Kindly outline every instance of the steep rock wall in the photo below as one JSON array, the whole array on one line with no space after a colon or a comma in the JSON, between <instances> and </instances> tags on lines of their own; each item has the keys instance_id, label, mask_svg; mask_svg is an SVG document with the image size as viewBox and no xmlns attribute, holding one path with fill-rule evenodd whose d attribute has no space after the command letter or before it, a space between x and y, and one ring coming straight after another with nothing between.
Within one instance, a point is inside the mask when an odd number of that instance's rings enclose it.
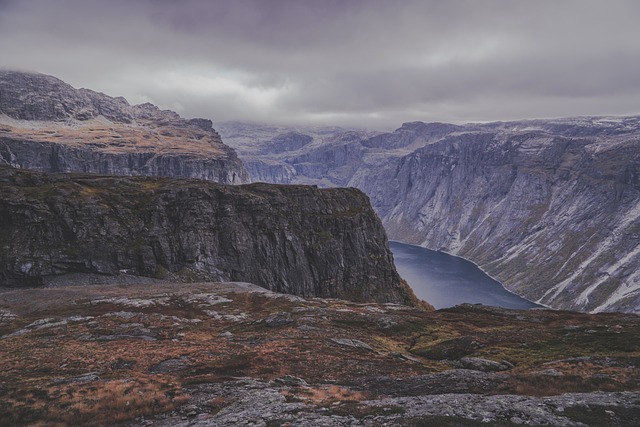
<instances>
[{"instance_id":1,"label":"steep rock wall","mask_svg":"<svg viewBox=\"0 0 640 427\"><path fill-rule=\"evenodd\" d=\"M640 311L640 198L638 186L640 155L640 117L580 117L563 119L452 125L437 123L406 123L394 132L373 134L332 129L307 131L315 140L297 150L269 154L263 151L261 160L292 166L291 183L315 183L322 186L354 186L364 191L382 218L390 238L461 255L477 263L512 291L555 308L591 311ZM261 147L259 137L250 138L250 127L234 132L235 126L227 125L224 132L237 135L233 143L243 155L254 155L252 147ZM266 180L277 175L264 170L260 179ZM257 129L255 135L266 135L266 130Z\"/></svg>"},{"instance_id":2,"label":"steep rock wall","mask_svg":"<svg viewBox=\"0 0 640 427\"><path fill-rule=\"evenodd\" d=\"M238 159L224 156L205 156L188 153L160 154L150 150L139 152L124 151L120 152L109 152L93 149L79 144L75 146L48 141L18 139L0 135L0 163L12 167L52 173L63 172L93 173L120 176L162 176L178 178L190 178L206 180L224 184L239 184L248 182L248 175L244 167Z\"/></svg>"},{"instance_id":3,"label":"steep rock wall","mask_svg":"<svg viewBox=\"0 0 640 427\"><path fill-rule=\"evenodd\" d=\"M40 285L44 277L74 272L100 273L112 275L120 273L187 280L243 281L254 283L272 290L304 296L334 297L362 301L417 303L396 272L384 230L365 195L357 189L320 189L304 186L279 186L268 184L225 186L203 181L45 174L0 167L0 249L0 281L3 286Z\"/></svg>"}]
</instances>

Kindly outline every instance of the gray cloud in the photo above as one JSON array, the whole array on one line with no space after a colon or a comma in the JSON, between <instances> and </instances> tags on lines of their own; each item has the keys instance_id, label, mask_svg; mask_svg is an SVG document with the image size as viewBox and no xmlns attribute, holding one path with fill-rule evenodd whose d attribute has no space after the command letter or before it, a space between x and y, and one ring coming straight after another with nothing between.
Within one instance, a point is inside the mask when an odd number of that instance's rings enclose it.
<instances>
[{"instance_id":1,"label":"gray cloud","mask_svg":"<svg viewBox=\"0 0 640 427\"><path fill-rule=\"evenodd\" d=\"M640 14L640 2L579 0L522 2L509 0L388 1L382 0L184 0L179 2L167 0L0 0L0 66L33 70L56 76L77 87L87 87L137 102L150 101L188 116L204 116L218 121L230 119L297 123L306 122L392 128L406 120L479 121L521 118L605 114L639 114L637 102L640 97L640 29L636 22Z\"/></svg>"}]
</instances>

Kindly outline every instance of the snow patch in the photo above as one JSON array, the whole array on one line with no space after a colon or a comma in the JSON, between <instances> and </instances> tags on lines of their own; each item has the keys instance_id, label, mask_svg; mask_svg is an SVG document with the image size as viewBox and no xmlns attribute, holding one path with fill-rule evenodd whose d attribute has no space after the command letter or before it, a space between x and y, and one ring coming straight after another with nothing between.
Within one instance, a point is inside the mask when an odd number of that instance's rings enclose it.
<instances>
[{"instance_id":1,"label":"snow patch","mask_svg":"<svg viewBox=\"0 0 640 427\"><path fill-rule=\"evenodd\" d=\"M544 300L549 301L553 300L563 291L587 269L591 263L612 246L624 235L624 230L630 225L637 223L640 219L640 201L635 206L628 211L621 219L618 226L607 237L589 257L578 266L571 275L547 291L537 302ZM605 276L595 283L590 286L581 293L576 300L576 304L585 305L589 303L589 295L602 283L609 277ZM622 259L606 271L610 274L623 266ZM640 249L636 248L634 251L623 258L624 263L637 255L636 251Z\"/></svg>"}]
</instances>

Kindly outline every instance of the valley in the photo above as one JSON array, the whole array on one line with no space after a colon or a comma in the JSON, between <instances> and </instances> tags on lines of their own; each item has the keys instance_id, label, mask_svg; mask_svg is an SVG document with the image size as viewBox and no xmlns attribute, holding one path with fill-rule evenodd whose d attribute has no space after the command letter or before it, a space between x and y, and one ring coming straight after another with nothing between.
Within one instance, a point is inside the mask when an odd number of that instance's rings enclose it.
<instances>
[{"instance_id":1,"label":"valley","mask_svg":"<svg viewBox=\"0 0 640 427\"><path fill-rule=\"evenodd\" d=\"M408 283L420 299L430 302L436 309L447 308L462 304L480 304L491 306L514 309L521 309L542 308L543 306L526 300L506 290L500 283L493 279L468 260L439 251L433 251L422 247L391 241L390 248L394 257L394 262L399 273Z\"/></svg>"},{"instance_id":2,"label":"valley","mask_svg":"<svg viewBox=\"0 0 640 427\"><path fill-rule=\"evenodd\" d=\"M526 298L554 308L587 311L640 311L640 136L640 117L585 117L581 118L457 125L413 122L387 133L329 128L281 128L258 125L227 123L218 127L224 139L237 150L255 181L313 184L326 187L351 186L363 190L369 197L391 239L451 253L471 260L513 292ZM272 148L285 141L286 150Z\"/></svg>"}]
</instances>

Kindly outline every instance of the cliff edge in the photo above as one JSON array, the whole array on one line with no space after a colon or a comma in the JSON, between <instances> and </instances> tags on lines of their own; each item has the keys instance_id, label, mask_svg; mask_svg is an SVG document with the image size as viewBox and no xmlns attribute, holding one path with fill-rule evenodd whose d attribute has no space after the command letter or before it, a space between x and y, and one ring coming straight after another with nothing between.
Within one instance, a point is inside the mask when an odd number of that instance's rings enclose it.
<instances>
[{"instance_id":1,"label":"cliff edge","mask_svg":"<svg viewBox=\"0 0 640 427\"><path fill-rule=\"evenodd\" d=\"M302 296L341 298L352 300L416 304L417 300L396 272L384 230L367 197L357 189L318 189L313 187L260 184L229 186L198 180L175 180L164 178L118 177L41 173L0 167L0 248L0 285L6 287L43 285L46 278L76 272L110 275L126 274L182 281L206 280L250 282L275 291Z\"/></svg>"}]
</instances>

